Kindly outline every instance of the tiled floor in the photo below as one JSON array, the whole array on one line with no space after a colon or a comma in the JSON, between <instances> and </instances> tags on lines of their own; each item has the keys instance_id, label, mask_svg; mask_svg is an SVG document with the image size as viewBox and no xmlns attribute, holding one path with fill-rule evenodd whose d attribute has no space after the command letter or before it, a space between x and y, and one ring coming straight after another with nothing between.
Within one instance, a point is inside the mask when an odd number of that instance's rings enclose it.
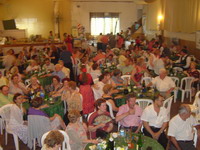
<instances>
[{"instance_id":1,"label":"tiled floor","mask_svg":"<svg viewBox=\"0 0 200 150\"><path fill-rule=\"evenodd\" d=\"M8 144L9 145L5 146L4 135L0 135L0 143L3 147L4 150L15 150L14 141L12 135L8 135ZM171 112L171 118L177 114L178 112L178 107L180 106L181 102L179 101L175 102L177 103L172 103ZM19 144L20 150L29 150L25 144L23 144L20 140ZM200 144L198 144L198 150L200 150ZM185 103L189 103L192 104L188 101L185 101ZM38 150L41 148L37 148Z\"/></svg>"}]
</instances>

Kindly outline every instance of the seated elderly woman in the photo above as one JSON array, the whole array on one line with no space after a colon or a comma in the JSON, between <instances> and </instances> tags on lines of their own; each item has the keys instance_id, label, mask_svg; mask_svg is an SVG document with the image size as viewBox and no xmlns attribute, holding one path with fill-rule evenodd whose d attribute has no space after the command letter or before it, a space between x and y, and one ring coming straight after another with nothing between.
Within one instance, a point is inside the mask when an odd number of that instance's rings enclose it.
<instances>
[{"instance_id":1,"label":"seated elderly woman","mask_svg":"<svg viewBox=\"0 0 200 150\"><path fill-rule=\"evenodd\" d=\"M71 110L68 115L68 117L70 121L69 125L67 126L66 130L65 130L68 135L70 140L70 144L71 150L83 150L85 147L87 143L95 143L96 145L97 141L95 140L88 140L87 135L87 126L84 124L80 122L80 116L81 116L78 110Z\"/></svg>"},{"instance_id":2,"label":"seated elderly woman","mask_svg":"<svg viewBox=\"0 0 200 150\"><path fill-rule=\"evenodd\" d=\"M39 92L44 91L43 87L41 86L36 76L32 76L30 80L30 85L28 85L27 89L30 94L37 94Z\"/></svg>"},{"instance_id":3,"label":"seated elderly woman","mask_svg":"<svg viewBox=\"0 0 200 150\"><path fill-rule=\"evenodd\" d=\"M46 91L48 93L51 95L53 95L62 88L62 84L60 82L60 78L57 76L53 76L52 80L52 84L51 85L47 86Z\"/></svg>"},{"instance_id":4,"label":"seated elderly woman","mask_svg":"<svg viewBox=\"0 0 200 150\"><path fill-rule=\"evenodd\" d=\"M91 133L91 138L94 139L97 137L106 138L108 133L112 131L113 127L112 119L109 113L107 110L106 100L105 100L101 98L97 100L96 100L95 104L97 111L92 114L89 119L88 124L89 127L88 128Z\"/></svg>"},{"instance_id":5,"label":"seated elderly woman","mask_svg":"<svg viewBox=\"0 0 200 150\"><path fill-rule=\"evenodd\" d=\"M114 86L118 86L123 85L123 79L121 77L122 74L120 70L118 69L117 69L113 71L113 76L111 77L112 85Z\"/></svg>"},{"instance_id":6,"label":"seated elderly woman","mask_svg":"<svg viewBox=\"0 0 200 150\"><path fill-rule=\"evenodd\" d=\"M26 101L23 97L23 95L19 93L16 93L13 98L13 103L15 103L11 106L10 111L10 116L9 123L7 125L7 129L11 131L12 131L12 133L16 134L23 142L23 143L27 144L28 131L27 122L26 123L23 119L23 114L25 113L25 109L22 108L22 103Z\"/></svg>"},{"instance_id":7,"label":"seated elderly woman","mask_svg":"<svg viewBox=\"0 0 200 150\"><path fill-rule=\"evenodd\" d=\"M119 110L118 106L117 108L113 100L112 95L112 94L116 92L113 88L114 87L110 84L106 84L103 88L103 90L104 94L103 94L102 98L111 103L113 111L117 111L116 112Z\"/></svg>"},{"instance_id":8,"label":"seated elderly woman","mask_svg":"<svg viewBox=\"0 0 200 150\"><path fill-rule=\"evenodd\" d=\"M35 60L31 60L29 65L26 69L26 73L27 73L41 69L40 68L40 67Z\"/></svg>"},{"instance_id":9,"label":"seated elderly woman","mask_svg":"<svg viewBox=\"0 0 200 150\"><path fill-rule=\"evenodd\" d=\"M57 130L53 130L49 132L44 141L44 144L41 150L59 150L61 147L63 140L64 142L64 137L61 132L60 132Z\"/></svg>"},{"instance_id":10,"label":"seated elderly woman","mask_svg":"<svg viewBox=\"0 0 200 150\"><path fill-rule=\"evenodd\" d=\"M28 115L34 115L43 116L49 118L50 122L50 128L53 129L59 129L57 128L62 127L64 129L66 128L65 124L61 117L62 116L57 115L59 114L54 114L54 116L53 117L49 117L46 113L41 110L43 108L48 106L44 105L42 105L43 103L43 99L41 97L38 97L34 98L34 99L30 101L31 106L28 111Z\"/></svg>"},{"instance_id":11,"label":"seated elderly woman","mask_svg":"<svg viewBox=\"0 0 200 150\"><path fill-rule=\"evenodd\" d=\"M19 81L19 77L16 73L16 75L13 75L11 78L11 80L9 84L9 93L12 94L19 93L24 94L28 94L28 92L25 86L22 82Z\"/></svg>"},{"instance_id":12,"label":"seated elderly woman","mask_svg":"<svg viewBox=\"0 0 200 150\"><path fill-rule=\"evenodd\" d=\"M62 81L62 88L60 89L56 92L54 92L56 93L51 96L56 97L61 96L69 90L68 82L71 80L68 78L64 78Z\"/></svg>"},{"instance_id":13,"label":"seated elderly woman","mask_svg":"<svg viewBox=\"0 0 200 150\"><path fill-rule=\"evenodd\" d=\"M200 87L200 73L196 68L196 63L195 62L191 62L190 67L187 71L184 71L185 74L190 77L194 77L196 79L193 80L192 89L192 95L194 96L196 92L196 90L199 84Z\"/></svg>"},{"instance_id":14,"label":"seated elderly woman","mask_svg":"<svg viewBox=\"0 0 200 150\"><path fill-rule=\"evenodd\" d=\"M67 102L68 109L68 113L71 110L75 110L73 109L80 111L82 114L82 96L77 89L76 82L72 81L69 81L68 84L68 91L64 91L66 92L62 94L61 99Z\"/></svg>"}]
</instances>

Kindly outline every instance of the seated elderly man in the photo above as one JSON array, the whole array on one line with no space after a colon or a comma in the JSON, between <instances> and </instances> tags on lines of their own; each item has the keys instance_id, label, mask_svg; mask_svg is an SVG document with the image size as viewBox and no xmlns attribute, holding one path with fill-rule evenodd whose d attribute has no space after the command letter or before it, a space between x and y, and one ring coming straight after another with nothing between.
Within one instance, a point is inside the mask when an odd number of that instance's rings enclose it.
<instances>
[{"instance_id":1,"label":"seated elderly man","mask_svg":"<svg viewBox=\"0 0 200 150\"><path fill-rule=\"evenodd\" d=\"M50 59L46 58L45 60L45 64L43 65L43 69L44 68L48 71L54 71L55 69L55 67L53 63L51 63Z\"/></svg>"},{"instance_id":2,"label":"seated elderly man","mask_svg":"<svg viewBox=\"0 0 200 150\"><path fill-rule=\"evenodd\" d=\"M122 128L123 126L126 129L131 129L132 132L138 133L140 131L142 124L141 118L142 114L142 110L136 103L136 96L133 94L131 94L127 96L127 104L125 104L120 107L118 112L116 116L116 122L119 122Z\"/></svg>"},{"instance_id":3,"label":"seated elderly man","mask_svg":"<svg viewBox=\"0 0 200 150\"><path fill-rule=\"evenodd\" d=\"M196 149L193 144L195 143L193 143L194 131L193 133L194 127L197 127L197 123L193 116L191 115L191 111L189 105L185 104L183 104L179 107L179 111L177 115L170 120L169 125L168 135L170 138L170 146L169 150L196 150ZM199 133L200 133L198 129L198 136L200 135Z\"/></svg>"},{"instance_id":4,"label":"seated elderly man","mask_svg":"<svg viewBox=\"0 0 200 150\"><path fill-rule=\"evenodd\" d=\"M61 60L59 60L59 62L57 63L59 63L61 67L61 71L65 74L65 77L70 78L70 69L65 67L64 64L65 63Z\"/></svg>"},{"instance_id":5,"label":"seated elderly man","mask_svg":"<svg viewBox=\"0 0 200 150\"><path fill-rule=\"evenodd\" d=\"M156 140L166 149L168 141L166 136L164 132L168 124L169 118L167 114L167 112L166 108L162 107L163 105L164 100L163 96L159 95L155 98L155 99L153 104L149 106L146 107L143 112L141 119L143 122L144 129L143 130L144 135L147 136L151 137Z\"/></svg>"},{"instance_id":6,"label":"seated elderly man","mask_svg":"<svg viewBox=\"0 0 200 150\"><path fill-rule=\"evenodd\" d=\"M62 72L62 68L60 64L56 64L55 67L55 71L50 75L54 76L58 76L60 79L61 80L65 78L65 74Z\"/></svg>"},{"instance_id":7,"label":"seated elderly man","mask_svg":"<svg viewBox=\"0 0 200 150\"><path fill-rule=\"evenodd\" d=\"M152 85L156 87L156 88L160 93L162 95L165 97L169 97L171 92L174 90L175 86L175 84L173 80L168 76L167 77L167 73L166 69L163 68L159 70L159 76L156 77L152 80L153 81L146 86L148 87Z\"/></svg>"},{"instance_id":8,"label":"seated elderly man","mask_svg":"<svg viewBox=\"0 0 200 150\"><path fill-rule=\"evenodd\" d=\"M119 69L121 70L123 75L127 75L131 74L131 73L133 69L133 62L132 58L128 58L123 62L125 62L125 66L121 66Z\"/></svg>"},{"instance_id":9,"label":"seated elderly man","mask_svg":"<svg viewBox=\"0 0 200 150\"><path fill-rule=\"evenodd\" d=\"M9 94L9 87L6 85L4 85L0 87L0 91L1 89L0 94L0 107L2 107L2 106L7 104L11 102L12 102L13 98L13 95L11 94Z\"/></svg>"}]
</instances>

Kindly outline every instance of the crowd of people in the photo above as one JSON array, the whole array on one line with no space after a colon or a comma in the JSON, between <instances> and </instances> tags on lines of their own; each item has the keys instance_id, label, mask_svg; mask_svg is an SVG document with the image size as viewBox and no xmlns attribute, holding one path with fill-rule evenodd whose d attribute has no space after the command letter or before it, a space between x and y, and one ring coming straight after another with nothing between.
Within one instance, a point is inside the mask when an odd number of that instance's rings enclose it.
<instances>
[{"instance_id":1,"label":"crowd of people","mask_svg":"<svg viewBox=\"0 0 200 150\"><path fill-rule=\"evenodd\" d=\"M24 114L31 115L35 115L47 117L50 122L50 130L61 128L69 135L71 148L73 150L82 150L87 143L97 143L97 137L105 138L107 134L113 131L116 122L120 124L121 128L129 129L133 132L137 133L141 131L146 135L156 140L166 149L168 142L167 134L170 138L170 150L176 149L181 150L196 149L193 145L193 127L197 127L197 123L191 114L190 106L184 104L179 107L179 114L170 120L163 103L166 98L170 97L176 86L173 79L167 74L175 68L179 67L186 76L195 77L192 84L194 97L200 84L200 73L196 68L196 62L190 55L187 47L182 48L174 43L170 48L161 39L153 39L149 42L142 36L137 38L126 49L123 36L121 33L115 35L104 35L100 34L97 38L97 46L90 45L84 40L82 44L83 48L73 47L72 43L73 39L70 35L65 34L64 44L55 45L57 44L45 45L43 49L38 49L31 46L29 48L25 47L17 54L11 49L7 51L3 56L3 64L6 71L0 73L0 83L1 87L0 98L0 111L6 105L12 103L11 115L8 127L27 145L28 125L27 121L22 119ZM136 93L130 93L126 98L126 104L117 108L113 94L118 93L117 86L127 86L121 75L130 75L130 84L140 89L144 86L141 81L143 77L153 77L153 79L146 87L154 87L159 93L154 97L152 105L148 106L143 110L136 104ZM54 98L59 97L67 103L67 109L64 119L57 114L50 118L42 109L49 106L44 104L44 98L37 95L38 92L47 94ZM51 85L41 85L38 79L47 77L51 77ZM111 105L115 115L115 120L111 117L107 107L108 101ZM25 110L22 103L27 102L27 98L31 108ZM44 149L49 149L46 147L53 147L47 137ZM60 142L55 144L57 147L64 140L61 135ZM115 69L107 69L111 66L115 66ZM177 60L172 59L172 56L177 57ZM169 128L166 135L166 131L169 122ZM81 116L84 121L79 121ZM30 82L26 84L27 78ZM35 93L36 97L32 97ZM48 136L54 136L53 134Z\"/></svg>"}]
</instances>

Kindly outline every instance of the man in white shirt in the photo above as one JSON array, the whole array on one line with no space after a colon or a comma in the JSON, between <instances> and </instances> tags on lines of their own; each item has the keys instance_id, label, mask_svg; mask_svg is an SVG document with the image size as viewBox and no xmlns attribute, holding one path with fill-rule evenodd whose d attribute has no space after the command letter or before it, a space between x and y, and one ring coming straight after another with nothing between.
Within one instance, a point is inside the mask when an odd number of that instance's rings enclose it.
<instances>
[{"instance_id":1,"label":"man in white shirt","mask_svg":"<svg viewBox=\"0 0 200 150\"><path fill-rule=\"evenodd\" d=\"M65 75L66 77L70 79L70 69L65 67L64 64L65 63L61 60L60 59L58 63L61 65L61 70Z\"/></svg>"},{"instance_id":2,"label":"man in white shirt","mask_svg":"<svg viewBox=\"0 0 200 150\"><path fill-rule=\"evenodd\" d=\"M180 53L181 55L178 61L175 62L177 63L173 65L176 67L180 67L184 69L185 70L189 68L191 63L191 58L188 54L188 51L186 49L182 49Z\"/></svg>"},{"instance_id":3,"label":"man in white shirt","mask_svg":"<svg viewBox=\"0 0 200 150\"><path fill-rule=\"evenodd\" d=\"M143 122L144 129L143 130L144 135L147 136L151 137L156 140L166 149L166 148L168 141L166 136L164 132L165 128L166 129L169 119L168 115L167 117L167 112L166 108L162 107L163 106L164 98L163 96L159 95L155 98L155 99L153 104L145 108L141 117L141 119Z\"/></svg>"},{"instance_id":4,"label":"man in white shirt","mask_svg":"<svg viewBox=\"0 0 200 150\"><path fill-rule=\"evenodd\" d=\"M197 126L197 123L193 116L191 114L191 110L188 104L182 104L179 109L179 113L174 117L170 120L169 125L168 135L170 138L170 146L169 150L196 150L196 149L193 144L194 128L195 127ZM199 129L198 131L198 137L200 134Z\"/></svg>"},{"instance_id":5,"label":"man in white shirt","mask_svg":"<svg viewBox=\"0 0 200 150\"><path fill-rule=\"evenodd\" d=\"M152 85L156 87L156 88L160 93L162 95L165 97L170 97L170 93L174 90L175 86L175 84L173 80L168 76L167 77L167 73L166 69L163 68L159 70L159 76L155 77L152 81L152 82L147 85L147 87L152 86Z\"/></svg>"},{"instance_id":6,"label":"man in white shirt","mask_svg":"<svg viewBox=\"0 0 200 150\"><path fill-rule=\"evenodd\" d=\"M45 65L44 63L43 68L47 70L48 71L55 71L55 67L53 63L52 64L48 58L45 59Z\"/></svg>"}]
</instances>

